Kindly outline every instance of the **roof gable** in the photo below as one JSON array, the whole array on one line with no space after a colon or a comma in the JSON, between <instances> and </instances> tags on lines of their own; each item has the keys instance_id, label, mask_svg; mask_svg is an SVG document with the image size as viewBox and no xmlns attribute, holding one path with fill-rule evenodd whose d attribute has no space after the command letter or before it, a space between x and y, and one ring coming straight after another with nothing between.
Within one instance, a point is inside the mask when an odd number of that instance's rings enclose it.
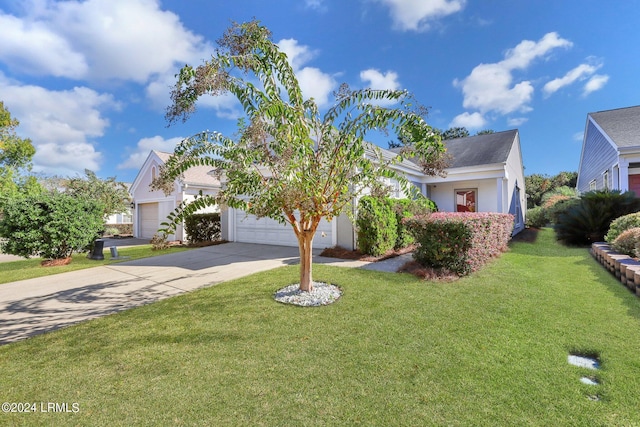
<instances>
[{"instance_id":1,"label":"roof gable","mask_svg":"<svg viewBox=\"0 0 640 427\"><path fill-rule=\"evenodd\" d=\"M494 164L506 163L518 133L517 129L508 131L498 132L455 139L444 141L448 153L452 158L449 168L456 168Z\"/></svg>"},{"instance_id":2,"label":"roof gable","mask_svg":"<svg viewBox=\"0 0 640 427\"><path fill-rule=\"evenodd\" d=\"M210 166L193 166L183 173L183 178L180 182L196 186L220 186L220 181L208 173L212 171ZM161 159L165 164L172 155L171 153L163 152L154 150L153 152Z\"/></svg>"},{"instance_id":3,"label":"roof gable","mask_svg":"<svg viewBox=\"0 0 640 427\"><path fill-rule=\"evenodd\" d=\"M639 106L589 113L590 117L615 145L619 147L629 147L640 146L640 106Z\"/></svg>"}]
</instances>

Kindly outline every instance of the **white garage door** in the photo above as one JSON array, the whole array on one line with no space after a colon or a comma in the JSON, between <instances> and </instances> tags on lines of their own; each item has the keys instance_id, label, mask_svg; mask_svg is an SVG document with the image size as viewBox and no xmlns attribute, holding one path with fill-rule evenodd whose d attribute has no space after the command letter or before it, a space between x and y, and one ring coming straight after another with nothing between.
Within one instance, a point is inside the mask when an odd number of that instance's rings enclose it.
<instances>
[{"instance_id":1,"label":"white garage door","mask_svg":"<svg viewBox=\"0 0 640 427\"><path fill-rule=\"evenodd\" d=\"M268 218L262 218L258 219L253 215L248 215L243 211L238 210L235 214L235 240L239 242L277 245L298 247L298 242L291 225L287 224L283 225L272 219ZM334 246L332 243L332 224L323 219L319 225L314 238L313 245L314 248L321 249Z\"/></svg>"},{"instance_id":2,"label":"white garage door","mask_svg":"<svg viewBox=\"0 0 640 427\"><path fill-rule=\"evenodd\" d=\"M146 203L144 204L139 204L138 207L140 231L140 238L147 238L151 239L157 231L160 226L159 215L159 203Z\"/></svg>"}]
</instances>

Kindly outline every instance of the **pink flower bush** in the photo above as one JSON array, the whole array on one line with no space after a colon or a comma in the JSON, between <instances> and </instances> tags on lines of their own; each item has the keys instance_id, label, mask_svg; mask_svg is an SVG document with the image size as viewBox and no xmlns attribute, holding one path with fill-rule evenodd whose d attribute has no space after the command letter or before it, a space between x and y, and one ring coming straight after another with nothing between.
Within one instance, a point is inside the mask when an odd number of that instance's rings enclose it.
<instances>
[{"instance_id":1,"label":"pink flower bush","mask_svg":"<svg viewBox=\"0 0 640 427\"><path fill-rule=\"evenodd\" d=\"M413 218L406 221L407 226L419 245L415 255L416 260L426 266L445 269L462 276L479 269L491 259L498 256L508 248L508 243L511 237L514 221L513 215L492 213L473 213L469 212L459 213L438 212L425 216Z\"/></svg>"}]
</instances>

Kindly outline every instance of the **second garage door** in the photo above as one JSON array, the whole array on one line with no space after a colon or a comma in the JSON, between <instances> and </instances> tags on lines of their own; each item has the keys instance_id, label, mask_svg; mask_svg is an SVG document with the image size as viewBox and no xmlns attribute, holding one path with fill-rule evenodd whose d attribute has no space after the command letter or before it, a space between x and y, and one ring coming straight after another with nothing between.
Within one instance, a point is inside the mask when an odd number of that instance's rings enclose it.
<instances>
[{"instance_id":1,"label":"second garage door","mask_svg":"<svg viewBox=\"0 0 640 427\"><path fill-rule=\"evenodd\" d=\"M235 216L235 240L239 242L277 245L286 246L298 246L298 242L295 235L292 227L288 224L283 225L272 219L268 218L262 218L258 219L253 215L248 215L243 211L236 211ZM332 242L332 224L323 219L319 225L313 243L313 247L317 249L321 249L334 246Z\"/></svg>"}]
</instances>

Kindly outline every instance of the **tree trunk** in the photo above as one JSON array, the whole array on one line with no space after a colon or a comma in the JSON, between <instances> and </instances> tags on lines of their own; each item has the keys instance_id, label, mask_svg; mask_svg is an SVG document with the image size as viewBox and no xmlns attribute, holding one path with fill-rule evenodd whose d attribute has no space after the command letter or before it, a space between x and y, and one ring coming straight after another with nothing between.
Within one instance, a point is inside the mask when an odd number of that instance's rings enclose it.
<instances>
[{"instance_id":1,"label":"tree trunk","mask_svg":"<svg viewBox=\"0 0 640 427\"><path fill-rule=\"evenodd\" d=\"M298 236L300 259L300 290L303 291L309 292L313 289L312 280L312 244L315 231L303 231Z\"/></svg>"}]
</instances>

